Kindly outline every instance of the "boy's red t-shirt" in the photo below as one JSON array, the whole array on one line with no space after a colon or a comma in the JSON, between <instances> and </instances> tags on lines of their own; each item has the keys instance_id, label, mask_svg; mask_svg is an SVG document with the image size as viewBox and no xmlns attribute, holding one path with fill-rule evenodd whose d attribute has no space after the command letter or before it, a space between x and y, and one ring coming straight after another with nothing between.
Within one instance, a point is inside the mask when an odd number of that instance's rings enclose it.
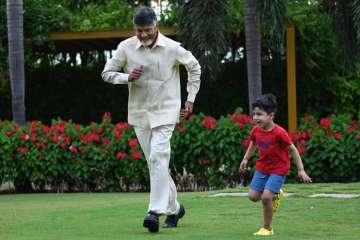
<instances>
[{"instance_id":1,"label":"boy's red t-shirt","mask_svg":"<svg viewBox=\"0 0 360 240\"><path fill-rule=\"evenodd\" d=\"M252 130L250 135L250 139L259 150L259 157L256 162L256 170L268 174L275 174L284 175L288 174L290 167L290 163L288 149L292 142L286 130L279 126L280 125L275 124L274 128L270 131L266 131L260 128L255 126Z\"/></svg>"}]
</instances>

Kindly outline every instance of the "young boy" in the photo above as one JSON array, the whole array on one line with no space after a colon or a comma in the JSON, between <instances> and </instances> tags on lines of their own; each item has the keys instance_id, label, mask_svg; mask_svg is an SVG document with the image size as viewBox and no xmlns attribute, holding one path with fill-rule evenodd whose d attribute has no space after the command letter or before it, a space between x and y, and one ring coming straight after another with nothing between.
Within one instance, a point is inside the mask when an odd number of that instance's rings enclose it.
<instances>
[{"instance_id":1,"label":"young boy","mask_svg":"<svg viewBox=\"0 0 360 240\"><path fill-rule=\"evenodd\" d=\"M254 152L256 146L259 151L259 157L256 162L256 169L250 185L249 195L249 199L255 202L261 200L263 205L264 226L257 232L253 235L267 236L275 234L272 228L272 214L278 209L280 200L284 194L281 189L290 168L289 152L296 163L298 170L298 175L301 180L306 183L310 183L311 179L304 170L303 164L299 154L296 148L292 142L286 130L273 122L277 108L277 102L275 96L271 94L266 94L261 96L252 104L253 110L253 120L255 124L250 135L250 142L245 155L239 167L240 172L244 172L250 158Z\"/></svg>"}]
</instances>

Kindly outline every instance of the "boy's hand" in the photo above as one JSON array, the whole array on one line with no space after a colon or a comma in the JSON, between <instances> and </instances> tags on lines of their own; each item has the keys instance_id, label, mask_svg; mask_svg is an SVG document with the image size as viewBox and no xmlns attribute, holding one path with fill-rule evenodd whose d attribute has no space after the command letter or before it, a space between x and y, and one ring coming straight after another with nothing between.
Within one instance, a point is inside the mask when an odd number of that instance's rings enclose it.
<instances>
[{"instance_id":1,"label":"boy's hand","mask_svg":"<svg viewBox=\"0 0 360 240\"><path fill-rule=\"evenodd\" d=\"M305 183L311 183L312 181L312 179L308 176L304 170L300 170L299 172L298 170L298 177Z\"/></svg>"},{"instance_id":2,"label":"boy's hand","mask_svg":"<svg viewBox=\"0 0 360 240\"><path fill-rule=\"evenodd\" d=\"M240 162L239 171L242 173L244 173L248 162L247 160L242 160L241 164Z\"/></svg>"}]
</instances>

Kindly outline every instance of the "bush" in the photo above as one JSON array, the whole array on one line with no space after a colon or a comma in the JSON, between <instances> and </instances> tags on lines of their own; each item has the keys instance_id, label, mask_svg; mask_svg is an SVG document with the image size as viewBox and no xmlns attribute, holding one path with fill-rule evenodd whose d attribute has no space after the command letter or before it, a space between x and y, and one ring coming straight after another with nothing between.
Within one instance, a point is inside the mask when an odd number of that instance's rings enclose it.
<instances>
[{"instance_id":1,"label":"bush","mask_svg":"<svg viewBox=\"0 0 360 240\"><path fill-rule=\"evenodd\" d=\"M110 114L106 113L100 123L92 123L86 127L69 121L53 120L50 126L37 121L30 122L22 129L12 122L0 121L0 182L12 181L18 191L115 191L148 190L149 184L147 165L133 130L127 123L112 124ZM218 119L200 114L191 116L177 125L172 138L172 152L170 169L181 190L197 190L237 186L239 183L246 184L249 179L239 174L238 168L248 146L248 137L252 127L252 120L239 109L234 114ZM342 182L359 181L360 161L360 129L357 121L348 116L333 116L317 120L312 116L308 115L301 119L298 132L291 136L301 155L308 174L317 182ZM288 181L295 181L297 169L294 162L288 177ZM255 159L248 168L254 168Z\"/></svg>"},{"instance_id":2,"label":"bush","mask_svg":"<svg viewBox=\"0 0 360 240\"><path fill-rule=\"evenodd\" d=\"M302 156L305 167L314 180L318 182L347 182L360 180L359 172L360 168L360 130L357 121L351 119L351 117L343 115L339 116L331 116L326 118L322 118L319 122L311 115L306 115L301 121L298 133L292 136Z\"/></svg>"}]
</instances>

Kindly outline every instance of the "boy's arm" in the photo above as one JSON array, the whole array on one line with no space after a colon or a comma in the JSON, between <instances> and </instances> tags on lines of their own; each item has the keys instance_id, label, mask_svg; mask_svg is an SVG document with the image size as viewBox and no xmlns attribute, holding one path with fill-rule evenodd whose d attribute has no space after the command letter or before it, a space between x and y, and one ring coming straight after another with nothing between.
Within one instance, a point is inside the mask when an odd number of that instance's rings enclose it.
<instances>
[{"instance_id":1,"label":"boy's arm","mask_svg":"<svg viewBox=\"0 0 360 240\"><path fill-rule=\"evenodd\" d=\"M307 175L304 169L304 167L299 153L297 149L294 144L291 144L289 147L289 151L292 158L294 159L297 166L298 171L298 175L301 180L303 180L304 183L308 183L312 182L311 178Z\"/></svg>"},{"instance_id":2,"label":"boy's arm","mask_svg":"<svg viewBox=\"0 0 360 240\"><path fill-rule=\"evenodd\" d=\"M255 144L254 146L253 141L250 141L249 145L245 154L241 163L240 162L239 170L240 172L244 172L246 168L248 161L251 157L253 155L255 148Z\"/></svg>"}]
</instances>

